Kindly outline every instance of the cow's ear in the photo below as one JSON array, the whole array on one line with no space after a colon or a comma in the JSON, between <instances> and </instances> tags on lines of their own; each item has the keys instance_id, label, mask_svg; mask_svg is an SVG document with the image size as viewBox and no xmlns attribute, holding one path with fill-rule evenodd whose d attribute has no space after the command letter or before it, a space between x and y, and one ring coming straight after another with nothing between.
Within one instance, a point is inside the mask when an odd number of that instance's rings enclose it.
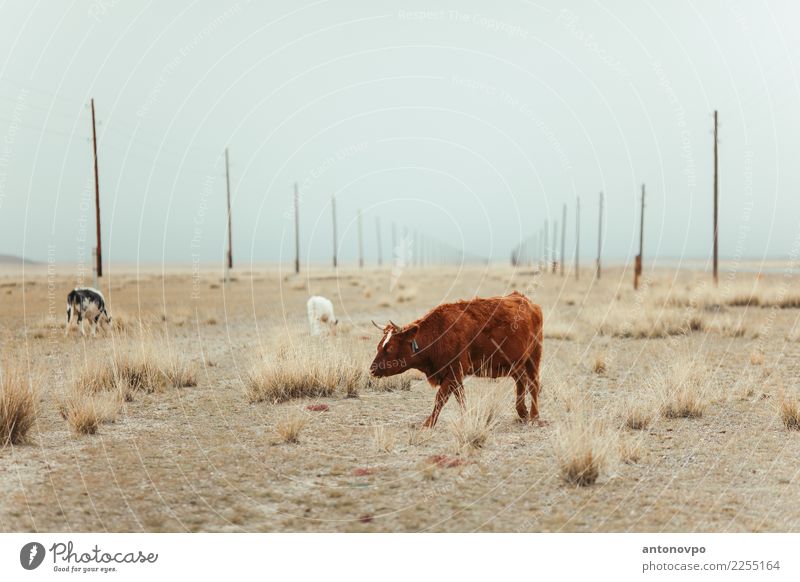
<instances>
[{"instance_id":1,"label":"cow's ear","mask_svg":"<svg viewBox=\"0 0 800 582\"><path fill-rule=\"evenodd\" d=\"M412 324L402 331L403 334L406 339L411 340L416 337L417 333L419 330L419 325L415 324Z\"/></svg>"}]
</instances>

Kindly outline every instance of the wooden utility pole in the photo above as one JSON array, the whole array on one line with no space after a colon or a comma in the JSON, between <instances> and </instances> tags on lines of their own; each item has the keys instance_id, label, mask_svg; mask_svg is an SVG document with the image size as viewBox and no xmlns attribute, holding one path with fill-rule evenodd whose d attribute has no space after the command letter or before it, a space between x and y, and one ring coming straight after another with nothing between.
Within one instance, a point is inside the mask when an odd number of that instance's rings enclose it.
<instances>
[{"instance_id":1,"label":"wooden utility pole","mask_svg":"<svg viewBox=\"0 0 800 582\"><path fill-rule=\"evenodd\" d=\"M337 269L338 263L338 248L337 250L338 240L337 227L336 208L335 195L331 197L332 218L333 234L333 267Z\"/></svg>"},{"instance_id":2,"label":"wooden utility pole","mask_svg":"<svg viewBox=\"0 0 800 582\"><path fill-rule=\"evenodd\" d=\"M300 247L299 224L299 191L297 182L294 183L294 211L295 233L295 273L299 275L300 269Z\"/></svg>"},{"instance_id":3,"label":"wooden utility pole","mask_svg":"<svg viewBox=\"0 0 800 582\"><path fill-rule=\"evenodd\" d=\"M362 217L362 212L359 208L357 216L358 238L358 260L359 268L363 268L364 264L363 255L363 240Z\"/></svg>"},{"instance_id":4,"label":"wooden utility pole","mask_svg":"<svg viewBox=\"0 0 800 582\"><path fill-rule=\"evenodd\" d=\"M599 197L598 231L598 246L596 264L596 276L598 280L601 278L601 261L602 239L602 230L603 208L603 192L600 192Z\"/></svg>"},{"instance_id":5,"label":"wooden utility pole","mask_svg":"<svg viewBox=\"0 0 800 582\"><path fill-rule=\"evenodd\" d=\"M576 239L575 262L575 277L576 281L579 280L580 262L580 199L578 196L576 199Z\"/></svg>"},{"instance_id":6,"label":"wooden utility pole","mask_svg":"<svg viewBox=\"0 0 800 582\"><path fill-rule=\"evenodd\" d=\"M96 272L98 278L102 277L102 263L101 240L100 211L99 184L99 170L97 148L96 126L94 101L92 97L91 101L92 123L94 161L95 191L96 213Z\"/></svg>"},{"instance_id":7,"label":"wooden utility pole","mask_svg":"<svg viewBox=\"0 0 800 582\"><path fill-rule=\"evenodd\" d=\"M378 266L382 266L383 262L382 255L382 242L381 237L380 218L376 216L376 226L377 248L378 262Z\"/></svg>"},{"instance_id":8,"label":"wooden utility pole","mask_svg":"<svg viewBox=\"0 0 800 582\"><path fill-rule=\"evenodd\" d=\"M639 253L636 258L635 264L634 281L634 290L637 290L639 285L639 279L642 274L643 262L643 229L644 219L645 197L645 183L642 184L640 219L640 236Z\"/></svg>"},{"instance_id":9,"label":"wooden utility pole","mask_svg":"<svg viewBox=\"0 0 800 582\"><path fill-rule=\"evenodd\" d=\"M227 260L228 269L233 269L232 254L232 228L231 205L230 178L229 177L229 156L228 147L225 150L226 178L227 204L228 239Z\"/></svg>"},{"instance_id":10,"label":"wooden utility pole","mask_svg":"<svg viewBox=\"0 0 800 582\"><path fill-rule=\"evenodd\" d=\"M714 186L713 195L714 199L713 210L714 214L713 219L713 278L715 286L718 285L718 113L716 109L714 112L714 146L713 150L714 156Z\"/></svg>"},{"instance_id":11,"label":"wooden utility pole","mask_svg":"<svg viewBox=\"0 0 800 582\"><path fill-rule=\"evenodd\" d=\"M561 253L560 270L560 274L563 278L564 275L565 261L565 240L566 228L567 208L566 204L563 204L562 220L561 229Z\"/></svg>"},{"instance_id":12,"label":"wooden utility pole","mask_svg":"<svg viewBox=\"0 0 800 582\"><path fill-rule=\"evenodd\" d=\"M552 273L555 274L557 269L557 237L558 225L557 221L553 221L553 228L552 247L551 251L552 257Z\"/></svg>"}]
</instances>

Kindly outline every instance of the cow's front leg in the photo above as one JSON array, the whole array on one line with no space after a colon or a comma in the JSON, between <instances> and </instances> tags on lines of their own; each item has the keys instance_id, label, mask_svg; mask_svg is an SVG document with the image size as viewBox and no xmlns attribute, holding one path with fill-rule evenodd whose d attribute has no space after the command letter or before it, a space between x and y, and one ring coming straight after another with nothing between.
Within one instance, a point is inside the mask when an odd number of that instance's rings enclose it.
<instances>
[{"instance_id":1,"label":"cow's front leg","mask_svg":"<svg viewBox=\"0 0 800 582\"><path fill-rule=\"evenodd\" d=\"M423 424L423 427L428 428L435 426L442 408L446 403L449 398L452 387L452 382L449 380L445 380L441 385L436 395L434 408L431 414Z\"/></svg>"}]
</instances>

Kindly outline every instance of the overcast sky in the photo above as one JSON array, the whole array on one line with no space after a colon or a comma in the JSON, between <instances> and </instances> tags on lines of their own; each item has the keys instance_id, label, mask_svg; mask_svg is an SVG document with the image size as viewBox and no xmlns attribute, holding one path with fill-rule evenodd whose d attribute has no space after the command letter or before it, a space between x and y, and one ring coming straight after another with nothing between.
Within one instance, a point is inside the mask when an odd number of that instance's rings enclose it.
<instances>
[{"instance_id":1,"label":"overcast sky","mask_svg":"<svg viewBox=\"0 0 800 582\"><path fill-rule=\"evenodd\" d=\"M363 208L366 259L374 262L377 216L383 223L384 253L389 253L392 222L482 257L505 261L518 241L537 234L545 220L561 222L562 204L568 204L567 247L574 248L576 197L581 196L581 256L588 261L596 254L598 192L605 192L604 252L609 258L627 259L638 251L638 202L642 181L647 184L645 253L652 257L708 257L711 242L713 109L719 109L721 256L731 258L787 257L797 252L800 215L800 40L797 34L800 6L794 1L597 2L509 1L491 3L456 1L177 2L9 0L0 9L0 253L70 262L88 259L94 240L90 97L97 109L104 259L115 261L219 262L226 248L224 147L230 147L234 248L236 262L292 260L292 184L299 183L303 259L328 261L331 253L330 197L336 195L342 261L356 259L356 213Z\"/></svg>"}]
</instances>

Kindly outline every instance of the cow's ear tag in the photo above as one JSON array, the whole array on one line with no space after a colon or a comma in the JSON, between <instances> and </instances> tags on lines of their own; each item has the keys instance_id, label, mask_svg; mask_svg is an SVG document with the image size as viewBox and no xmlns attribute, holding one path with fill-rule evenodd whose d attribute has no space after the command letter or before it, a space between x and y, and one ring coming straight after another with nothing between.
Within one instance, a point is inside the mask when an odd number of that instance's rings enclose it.
<instances>
[{"instance_id":1,"label":"cow's ear tag","mask_svg":"<svg viewBox=\"0 0 800 582\"><path fill-rule=\"evenodd\" d=\"M413 339L412 342L412 347L413 353L417 353L419 350L419 348L416 339Z\"/></svg>"}]
</instances>

